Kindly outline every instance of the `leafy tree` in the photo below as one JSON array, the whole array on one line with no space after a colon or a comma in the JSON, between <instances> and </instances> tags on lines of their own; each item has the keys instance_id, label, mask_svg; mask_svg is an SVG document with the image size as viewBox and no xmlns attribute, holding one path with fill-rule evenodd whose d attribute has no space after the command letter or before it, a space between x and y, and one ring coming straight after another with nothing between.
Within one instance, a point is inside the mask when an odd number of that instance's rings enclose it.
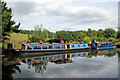
<instances>
[{"instance_id":1,"label":"leafy tree","mask_svg":"<svg viewBox=\"0 0 120 80\"><path fill-rule=\"evenodd\" d=\"M117 40L112 37L111 38L110 36L109 41L113 42Z\"/></svg>"},{"instance_id":2,"label":"leafy tree","mask_svg":"<svg viewBox=\"0 0 120 80\"><path fill-rule=\"evenodd\" d=\"M71 38L71 33L70 35L68 31L57 31L56 34L56 38L65 39L69 38L70 40Z\"/></svg>"},{"instance_id":3,"label":"leafy tree","mask_svg":"<svg viewBox=\"0 0 120 80\"><path fill-rule=\"evenodd\" d=\"M80 32L77 36L77 40L79 40L79 39L83 41L84 37L86 37L86 35L82 32Z\"/></svg>"},{"instance_id":4,"label":"leafy tree","mask_svg":"<svg viewBox=\"0 0 120 80\"><path fill-rule=\"evenodd\" d=\"M118 27L117 38L120 38L120 26Z\"/></svg>"},{"instance_id":5,"label":"leafy tree","mask_svg":"<svg viewBox=\"0 0 120 80\"><path fill-rule=\"evenodd\" d=\"M106 29L105 30L105 37L107 38L111 37L115 38L115 30L111 29L113 28L108 28Z\"/></svg>"},{"instance_id":6,"label":"leafy tree","mask_svg":"<svg viewBox=\"0 0 120 80\"><path fill-rule=\"evenodd\" d=\"M12 20L11 20L13 16L12 13L12 9L7 7L5 2L0 1L1 6L2 20L2 26L1 24L2 30L2 40L4 43L4 40L9 39L5 36L9 36L9 32L12 31L17 32L20 25L20 23L17 25L15 25L16 22Z\"/></svg>"},{"instance_id":7,"label":"leafy tree","mask_svg":"<svg viewBox=\"0 0 120 80\"><path fill-rule=\"evenodd\" d=\"M104 30L100 29L97 31L97 37L103 38L105 35L105 34Z\"/></svg>"},{"instance_id":8,"label":"leafy tree","mask_svg":"<svg viewBox=\"0 0 120 80\"><path fill-rule=\"evenodd\" d=\"M88 36L92 39L97 38L97 32L95 30L91 30L90 27L87 32L87 36Z\"/></svg>"},{"instance_id":9,"label":"leafy tree","mask_svg":"<svg viewBox=\"0 0 120 80\"><path fill-rule=\"evenodd\" d=\"M39 40L43 40L43 42L46 42L48 37L48 31L44 29L42 30L41 26L40 28L36 28L34 32L32 33L32 37L29 39L33 42L39 42Z\"/></svg>"},{"instance_id":10,"label":"leafy tree","mask_svg":"<svg viewBox=\"0 0 120 80\"><path fill-rule=\"evenodd\" d=\"M90 40L91 42L90 37L86 36L85 38L84 36L84 42L88 44L90 44Z\"/></svg>"}]
</instances>

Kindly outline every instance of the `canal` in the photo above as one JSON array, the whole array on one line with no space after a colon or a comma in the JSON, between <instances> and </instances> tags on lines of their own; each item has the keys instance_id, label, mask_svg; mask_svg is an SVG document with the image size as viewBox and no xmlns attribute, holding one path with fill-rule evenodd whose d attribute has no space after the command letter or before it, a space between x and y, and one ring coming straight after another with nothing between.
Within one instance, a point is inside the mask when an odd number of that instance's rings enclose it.
<instances>
[{"instance_id":1,"label":"canal","mask_svg":"<svg viewBox=\"0 0 120 80\"><path fill-rule=\"evenodd\" d=\"M72 53L54 54L44 55L30 56L26 56L16 55L10 54L12 55L3 56L2 75L3 79L8 80L15 78L118 78L118 54L119 52L113 49L109 49L111 50L93 50L90 52L76 52Z\"/></svg>"}]
</instances>

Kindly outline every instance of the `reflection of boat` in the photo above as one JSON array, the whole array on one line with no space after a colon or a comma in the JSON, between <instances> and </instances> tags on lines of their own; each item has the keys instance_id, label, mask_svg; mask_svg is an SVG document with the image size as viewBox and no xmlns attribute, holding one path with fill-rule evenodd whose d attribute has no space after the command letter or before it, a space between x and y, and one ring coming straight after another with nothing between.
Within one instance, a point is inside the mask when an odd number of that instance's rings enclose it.
<instances>
[{"instance_id":1,"label":"reflection of boat","mask_svg":"<svg viewBox=\"0 0 120 80\"><path fill-rule=\"evenodd\" d=\"M91 48L94 49L112 49L116 48L115 44L112 42L96 42L94 39L93 42L91 44Z\"/></svg>"},{"instance_id":2,"label":"reflection of boat","mask_svg":"<svg viewBox=\"0 0 120 80\"><path fill-rule=\"evenodd\" d=\"M71 59L73 57L81 57L89 55L91 53L85 52L76 52L78 53L73 53L63 54L49 55L44 56L40 56L28 58L25 58L25 63L32 63L30 62L34 63L45 62L51 62L58 61L62 61L66 59Z\"/></svg>"},{"instance_id":3,"label":"reflection of boat","mask_svg":"<svg viewBox=\"0 0 120 80\"><path fill-rule=\"evenodd\" d=\"M113 49L108 49L104 50L106 49L102 50L98 50L94 49L92 51L91 49L91 54L94 55L102 55L109 56L110 57L115 55L117 53L115 51L117 50Z\"/></svg>"},{"instance_id":4,"label":"reflection of boat","mask_svg":"<svg viewBox=\"0 0 120 80\"><path fill-rule=\"evenodd\" d=\"M58 51L56 52L63 51L70 51L74 50L72 51L77 50L82 50L82 51L86 49L90 49L89 48L88 44L80 43L65 43L61 42L63 43L50 43L52 44L48 43L36 43L22 44L22 45L21 49L13 49L14 51L23 52L49 52Z\"/></svg>"},{"instance_id":5,"label":"reflection of boat","mask_svg":"<svg viewBox=\"0 0 120 80\"><path fill-rule=\"evenodd\" d=\"M70 59L58 59L60 60L50 61L55 63L57 64L61 64L70 63L74 62Z\"/></svg>"}]
</instances>

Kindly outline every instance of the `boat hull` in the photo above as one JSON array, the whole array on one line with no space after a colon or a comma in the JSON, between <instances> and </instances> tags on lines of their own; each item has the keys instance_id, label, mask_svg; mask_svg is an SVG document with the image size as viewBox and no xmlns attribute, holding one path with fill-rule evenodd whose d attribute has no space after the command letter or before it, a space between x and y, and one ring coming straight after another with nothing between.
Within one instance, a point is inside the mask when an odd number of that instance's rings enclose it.
<instances>
[{"instance_id":1,"label":"boat hull","mask_svg":"<svg viewBox=\"0 0 120 80\"><path fill-rule=\"evenodd\" d=\"M85 51L89 52L91 48L81 48L79 49L60 49L46 50L25 50L27 51L23 50L21 50L15 49L11 51L14 53L60 53L67 52L65 53L70 52L75 52L82 51L80 52Z\"/></svg>"},{"instance_id":2,"label":"boat hull","mask_svg":"<svg viewBox=\"0 0 120 80\"><path fill-rule=\"evenodd\" d=\"M99 50L108 49L115 49L117 47L114 45L112 46L101 46L95 47Z\"/></svg>"}]
</instances>

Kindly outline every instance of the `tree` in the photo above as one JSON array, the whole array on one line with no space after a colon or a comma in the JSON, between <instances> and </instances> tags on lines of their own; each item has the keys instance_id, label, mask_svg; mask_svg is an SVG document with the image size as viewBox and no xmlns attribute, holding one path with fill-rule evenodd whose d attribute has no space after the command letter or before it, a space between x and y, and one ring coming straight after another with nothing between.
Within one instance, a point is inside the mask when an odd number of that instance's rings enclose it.
<instances>
[{"instance_id":1,"label":"tree","mask_svg":"<svg viewBox=\"0 0 120 80\"><path fill-rule=\"evenodd\" d=\"M1 5L2 21L2 26L1 24L2 30L2 40L4 43L4 40L8 39L7 36L9 36L10 31L18 32L17 31L20 25L20 23L17 25L15 25L16 22L12 20L11 20L13 16L12 13L12 9L7 7L5 2L0 1Z\"/></svg>"},{"instance_id":2,"label":"tree","mask_svg":"<svg viewBox=\"0 0 120 80\"><path fill-rule=\"evenodd\" d=\"M90 44L90 40L91 42L90 37L86 36L85 38L84 36L84 42L88 44Z\"/></svg>"},{"instance_id":3,"label":"tree","mask_svg":"<svg viewBox=\"0 0 120 80\"><path fill-rule=\"evenodd\" d=\"M112 37L111 38L110 36L109 41L113 42L117 40Z\"/></svg>"},{"instance_id":4,"label":"tree","mask_svg":"<svg viewBox=\"0 0 120 80\"><path fill-rule=\"evenodd\" d=\"M97 31L97 37L103 38L105 35L105 34L104 30L100 29Z\"/></svg>"},{"instance_id":5,"label":"tree","mask_svg":"<svg viewBox=\"0 0 120 80\"><path fill-rule=\"evenodd\" d=\"M90 27L87 32L87 36L88 36L92 39L97 38L97 32L95 30L91 30Z\"/></svg>"},{"instance_id":6,"label":"tree","mask_svg":"<svg viewBox=\"0 0 120 80\"><path fill-rule=\"evenodd\" d=\"M83 41L84 37L86 37L86 35L82 32L81 32L77 35L76 39L77 38L78 41L79 39Z\"/></svg>"},{"instance_id":7,"label":"tree","mask_svg":"<svg viewBox=\"0 0 120 80\"><path fill-rule=\"evenodd\" d=\"M120 38L120 26L118 27L117 38Z\"/></svg>"},{"instance_id":8,"label":"tree","mask_svg":"<svg viewBox=\"0 0 120 80\"><path fill-rule=\"evenodd\" d=\"M71 33L70 35L69 31L65 31L61 30L63 31L57 31L56 34L56 38L63 39L67 39L67 38L71 39Z\"/></svg>"},{"instance_id":9,"label":"tree","mask_svg":"<svg viewBox=\"0 0 120 80\"><path fill-rule=\"evenodd\" d=\"M36 28L35 26L35 30L32 34L32 37L29 39L33 42L39 42L39 40L43 40L43 42L46 42L48 37L48 31L44 29L41 27Z\"/></svg>"},{"instance_id":10,"label":"tree","mask_svg":"<svg viewBox=\"0 0 120 80\"><path fill-rule=\"evenodd\" d=\"M113 28L108 28L106 29L105 30L105 37L107 38L111 37L115 38L115 32L116 34L115 30L111 29Z\"/></svg>"}]
</instances>

